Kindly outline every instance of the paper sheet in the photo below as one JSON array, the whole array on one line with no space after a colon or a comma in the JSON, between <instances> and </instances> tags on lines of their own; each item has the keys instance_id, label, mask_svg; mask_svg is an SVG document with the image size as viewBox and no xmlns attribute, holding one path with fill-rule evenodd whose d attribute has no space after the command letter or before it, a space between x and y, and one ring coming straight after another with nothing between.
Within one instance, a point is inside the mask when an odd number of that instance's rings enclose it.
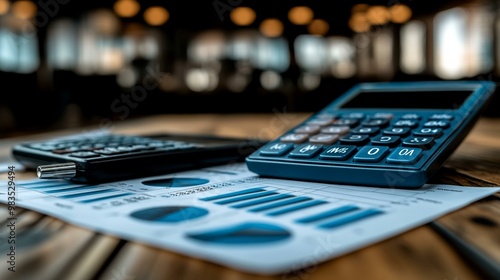
<instances>
[{"instance_id":1,"label":"paper sheet","mask_svg":"<svg viewBox=\"0 0 500 280\"><path fill-rule=\"evenodd\" d=\"M247 170L243 163L152 177L89 186L70 184L66 181L38 180L17 182L16 205L51 215L65 221L97 231L130 240L138 241L255 274L276 274L309 267L382 240L431 221L438 217L500 190L500 188L485 188L444 185L427 185L417 190L400 190L396 189L350 186L261 178ZM7 187L0 189L0 201L7 202Z\"/></svg>"}]
</instances>

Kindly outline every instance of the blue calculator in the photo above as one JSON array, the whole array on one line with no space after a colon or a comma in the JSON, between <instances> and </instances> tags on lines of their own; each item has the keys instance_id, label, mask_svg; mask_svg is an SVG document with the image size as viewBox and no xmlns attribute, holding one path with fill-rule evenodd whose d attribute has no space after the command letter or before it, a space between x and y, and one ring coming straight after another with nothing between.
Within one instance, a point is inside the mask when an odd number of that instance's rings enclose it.
<instances>
[{"instance_id":1,"label":"blue calculator","mask_svg":"<svg viewBox=\"0 0 500 280\"><path fill-rule=\"evenodd\" d=\"M494 82L480 81L425 81L420 82L394 82L364 83L356 85L324 108L287 132L258 149L246 158L248 169L262 176L342 184L402 188L418 188L424 185L443 164L470 131L493 94L495 87Z\"/></svg>"}]
</instances>

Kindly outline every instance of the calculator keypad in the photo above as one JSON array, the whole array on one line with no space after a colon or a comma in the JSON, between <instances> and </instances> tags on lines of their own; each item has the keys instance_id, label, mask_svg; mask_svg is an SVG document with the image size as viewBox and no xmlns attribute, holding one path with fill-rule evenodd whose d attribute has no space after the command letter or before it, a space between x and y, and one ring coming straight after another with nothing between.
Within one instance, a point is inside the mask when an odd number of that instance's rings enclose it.
<instances>
[{"instance_id":1,"label":"calculator keypad","mask_svg":"<svg viewBox=\"0 0 500 280\"><path fill-rule=\"evenodd\" d=\"M397 114L381 112L372 114L367 114L354 112L342 114L320 114L279 138L278 142L274 142L260 150L260 155L266 157L272 157L284 159L288 158L297 160L318 161L326 163L331 162L346 162L352 164L358 163L398 165L408 166L417 164L425 155L429 155L435 150L436 144L441 143L452 130L454 117L449 114L421 114L411 113Z\"/></svg>"},{"instance_id":2,"label":"calculator keypad","mask_svg":"<svg viewBox=\"0 0 500 280\"><path fill-rule=\"evenodd\" d=\"M163 141L145 137L122 135L110 135L93 138L74 140L63 140L39 143L27 144L30 148L54 154L73 158L90 159L92 158L107 157L131 153L147 153L153 151L165 151L191 149L199 146L199 145L181 141L171 141L173 140Z\"/></svg>"}]
</instances>

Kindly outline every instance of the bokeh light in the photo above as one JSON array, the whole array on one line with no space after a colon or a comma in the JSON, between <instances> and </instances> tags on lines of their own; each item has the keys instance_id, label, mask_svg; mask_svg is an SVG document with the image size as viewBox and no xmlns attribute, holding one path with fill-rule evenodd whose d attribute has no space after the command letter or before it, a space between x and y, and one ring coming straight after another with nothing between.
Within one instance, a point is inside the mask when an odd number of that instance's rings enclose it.
<instances>
[{"instance_id":1,"label":"bokeh light","mask_svg":"<svg viewBox=\"0 0 500 280\"><path fill-rule=\"evenodd\" d=\"M135 0L118 0L114 5L113 7L116 14L121 17L132 17L134 16L139 12L140 8L140 4Z\"/></svg>"},{"instance_id":2,"label":"bokeh light","mask_svg":"<svg viewBox=\"0 0 500 280\"><path fill-rule=\"evenodd\" d=\"M325 20L319 19L314 19L308 26L308 31L310 34L319 35L324 35L328 33L329 29L329 25Z\"/></svg>"},{"instance_id":3,"label":"bokeh light","mask_svg":"<svg viewBox=\"0 0 500 280\"><path fill-rule=\"evenodd\" d=\"M237 25L242 26L247 26L251 24L255 21L256 15L255 11L252 9L248 7L239 7L235 8L231 11L230 16L231 20Z\"/></svg>"},{"instance_id":4,"label":"bokeh light","mask_svg":"<svg viewBox=\"0 0 500 280\"><path fill-rule=\"evenodd\" d=\"M37 11L37 7L35 3L31 1L17 1L13 3L12 4L12 12L14 16L20 19L26 20L34 17Z\"/></svg>"},{"instance_id":5,"label":"bokeh light","mask_svg":"<svg viewBox=\"0 0 500 280\"><path fill-rule=\"evenodd\" d=\"M288 13L288 17L291 22L297 25L305 25L309 24L312 20L314 16L314 14L312 10L308 7L304 6L299 6L292 8Z\"/></svg>"},{"instance_id":6,"label":"bokeh light","mask_svg":"<svg viewBox=\"0 0 500 280\"><path fill-rule=\"evenodd\" d=\"M2 15L6 14L9 10L10 6L10 2L7 0L0 0L0 15Z\"/></svg>"},{"instance_id":7,"label":"bokeh light","mask_svg":"<svg viewBox=\"0 0 500 280\"><path fill-rule=\"evenodd\" d=\"M162 25L167 22L170 16L169 12L164 8L160 6L154 6L147 8L145 12L144 13L144 18L145 20L149 25L156 26Z\"/></svg>"},{"instance_id":8,"label":"bokeh light","mask_svg":"<svg viewBox=\"0 0 500 280\"><path fill-rule=\"evenodd\" d=\"M350 28L354 31L359 33L366 32L370 30L371 25L368 21L367 16L363 13L354 13L349 20L348 24Z\"/></svg>"},{"instance_id":9,"label":"bokeh light","mask_svg":"<svg viewBox=\"0 0 500 280\"><path fill-rule=\"evenodd\" d=\"M283 23L279 20L275 18L271 18L264 20L260 25L260 32L264 35L270 37L277 37L281 35L283 33L284 27Z\"/></svg>"},{"instance_id":10,"label":"bokeh light","mask_svg":"<svg viewBox=\"0 0 500 280\"><path fill-rule=\"evenodd\" d=\"M408 21L412 16L412 11L407 5L401 4L396 4L392 6L391 6L389 10L391 15L391 21L395 23L404 23Z\"/></svg>"},{"instance_id":11,"label":"bokeh light","mask_svg":"<svg viewBox=\"0 0 500 280\"><path fill-rule=\"evenodd\" d=\"M381 25L385 24L390 21L391 17L391 13L389 11L387 7L380 5L370 6L366 13L366 16L369 22L373 25Z\"/></svg>"}]
</instances>

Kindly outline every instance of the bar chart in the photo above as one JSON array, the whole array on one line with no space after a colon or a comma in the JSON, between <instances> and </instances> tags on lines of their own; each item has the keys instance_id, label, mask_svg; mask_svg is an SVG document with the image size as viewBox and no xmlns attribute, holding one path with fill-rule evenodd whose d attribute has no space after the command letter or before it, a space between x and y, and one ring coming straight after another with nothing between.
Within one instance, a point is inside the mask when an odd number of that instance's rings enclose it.
<instances>
[{"instance_id":1,"label":"bar chart","mask_svg":"<svg viewBox=\"0 0 500 280\"><path fill-rule=\"evenodd\" d=\"M75 202L85 204L97 202L134 195L134 193L128 192L124 192L118 189L99 185L77 185L64 181L33 181L35 182L23 183L20 185L28 189L36 191L61 199L66 199Z\"/></svg>"},{"instance_id":2,"label":"bar chart","mask_svg":"<svg viewBox=\"0 0 500 280\"><path fill-rule=\"evenodd\" d=\"M310 197L277 192L267 190L263 186L258 188L253 188L202 198L199 200L211 202L220 205L226 205L232 208L245 210L254 213L261 213L269 217L284 216L290 213L299 212L303 210L326 204L332 204L325 200L315 199ZM301 218L295 219L293 222L304 225L314 225L322 229L330 229L350 224L374 216L384 214L383 210L375 208L368 208L351 203L351 204L331 206L330 208L318 212Z\"/></svg>"}]
</instances>

